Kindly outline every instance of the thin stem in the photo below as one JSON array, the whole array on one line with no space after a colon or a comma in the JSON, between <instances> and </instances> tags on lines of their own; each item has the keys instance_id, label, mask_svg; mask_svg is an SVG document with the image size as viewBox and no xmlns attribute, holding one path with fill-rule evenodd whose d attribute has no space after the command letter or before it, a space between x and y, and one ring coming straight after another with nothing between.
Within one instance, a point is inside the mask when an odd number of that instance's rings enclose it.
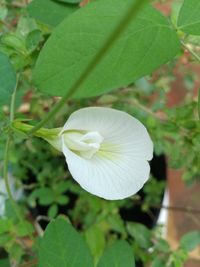
<instances>
[{"instance_id":1,"label":"thin stem","mask_svg":"<svg viewBox=\"0 0 200 267\"><path fill-rule=\"evenodd\" d=\"M8 135L8 136L5 149L4 162L3 175L4 179L7 192L9 198L11 202L11 204L14 210L16 210L15 201L12 195L11 190L9 185L8 174L8 167L9 155L9 151L11 139L10 135Z\"/></svg>"},{"instance_id":2,"label":"thin stem","mask_svg":"<svg viewBox=\"0 0 200 267\"><path fill-rule=\"evenodd\" d=\"M199 121L200 119L200 89L199 87L198 94L198 111Z\"/></svg>"},{"instance_id":3,"label":"thin stem","mask_svg":"<svg viewBox=\"0 0 200 267\"><path fill-rule=\"evenodd\" d=\"M90 63L83 72L80 77L63 97L43 119L29 132L29 135L33 135L36 132L49 121L53 118L58 111L62 108L66 101L67 100L77 91L86 79L92 72L105 56L106 54L110 49L116 40L120 37L123 32L127 27L133 18L135 18L139 11L148 0L136 0L120 22L111 34L102 47Z\"/></svg>"},{"instance_id":4,"label":"thin stem","mask_svg":"<svg viewBox=\"0 0 200 267\"><path fill-rule=\"evenodd\" d=\"M12 123L14 120L15 106L16 93L17 89L18 81L18 76L17 79L16 85L13 92L11 99L10 112L10 122Z\"/></svg>"},{"instance_id":5,"label":"thin stem","mask_svg":"<svg viewBox=\"0 0 200 267\"><path fill-rule=\"evenodd\" d=\"M200 63L200 57L188 46L182 41L181 42L182 46L191 53L196 60Z\"/></svg>"},{"instance_id":6,"label":"thin stem","mask_svg":"<svg viewBox=\"0 0 200 267\"><path fill-rule=\"evenodd\" d=\"M162 122L166 122L167 120L167 119L164 113L162 114L158 114L154 112L149 108L141 104L138 100L134 99L128 99L123 101L121 101L130 105L134 105L136 106L145 112L149 114L158 120L160 120Z\"/></svg>"},{"instance_id":7,"label":"thin stem","mask_svg":"<svg viewBox=\"0 0 200 267\"><path fill-rule=\"evenodd\" d=\"M9 157L9 151L12 138L12 129L10 128L9 130L5 148L4 160L3 171L3 176L6 188L7 193L12 207L19 221L22 225L24 225L24 221L22 216L21 215L18 207L12 194L12 192L9 183L8 171ZM17 88L18 82L18 77L17 79L16 85L15 87L11 98L10 111L10 121L11 125L14 119L15 105L15 101ZM29 236L31 240L34 240L32 234L27 231Z\"/></svg>"},{"instance_id":8,"label":"thin stem","mask_svg":"<svg viewBox=\"0 0 200 267\"><path fill-rule=\"evenodd\" d=\"M9 151L11 140L11 133L9 133L8 136L6 143L4 159L4 161L3 176L6 188L7 193L12 207L20 223L23 225L24 223L23 217L21 215L17 205L11 191L9 183L8 170L9 155ZM34 240L33 236L29 232L29 237L33 240Z\"/></svg>"}]
</instances>

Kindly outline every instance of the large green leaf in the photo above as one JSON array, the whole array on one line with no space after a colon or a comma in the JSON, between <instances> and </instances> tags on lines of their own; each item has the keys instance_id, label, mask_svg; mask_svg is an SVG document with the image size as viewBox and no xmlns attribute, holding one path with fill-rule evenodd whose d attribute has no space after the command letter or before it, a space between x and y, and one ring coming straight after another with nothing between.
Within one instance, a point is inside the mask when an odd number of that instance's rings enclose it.
<instances>
[{"instance_id":1,"label":"large green leaf","mask_svg":"<svg viewBox=\"0 0 200 267\"><path fill-rule=\"evenodd\" d=\"M135 265L135 263L132 249L126 241L117 241L117 242L106 250L101 258L97 267L115 267L113 266L120 267L134 267Z\"/></svg>"},{"instance_id":2,"label":"large green leaf","mask_svg":"<svg viewBox=\"0 0 200 267\"><path fill-rule=\"evenodd\" d=\"M184 0L184 2L180 10L179 16L178 19L178 28L182 30L183 32L194 35L200 35L200 1L198 0Z\"/></svg>"},{"instance_id":3,"label":"large green leaf","mask_svg":"<svg viewBox=\"0 0 200 267\"><path fill-rule=\"evenodd\" d=\"M63 21L55 30L42 50L36 65L34 73L34 81L39 90L45 93L53 95L62 96L66 93L79 77L102 46L102 45L119 22L132 4L134 0L100 0L92 2L79 10ZM86 97L99 95L119 87L128 85L138 78L150 73L161 65L174 58L180 48L180 44L176 34L169 24L167 19L149 5L140 12L137 18L132 20L129 26L120 38L98 66L95 68L90 76L84 83L76 94L76 97Z\"/></svg>"},{"instance_id":4,"label":"large green leaf","mask_svg":"<svg viewBox=\"0 0 200 267\"><path fill-rule=\"evenodd\" d=\"M78 5L72 5L65 3L61 3L51 0L34 0L28 5L27 9L30 16L43 23L52 26L56 26L65 18L72 13L78 9Z\"/></svg>"},{"instance_id":5,"label":"large green leaf","mask_svg":"<svg viewBox=\"0 0 200 267\"><path fill-rule=\"evenodd\" d=\"M4 54L0 52L0 106L2 106L4 104L8 104L11 98L11 96L16 85L16 75L15 71L12 66L7 55Z\"/></svg>"},{"instance_id":6,"label":"large green leaf","mask_svg":"<svg viewBox=\"0 0 200 267\"><path fill-rule=\"evenodd\" d=\"M39 258L39 267L60 267L58 266L67 267L78 267L82 266L93 267L93 262L88 248L86 244L82 238L68 222L64 219L59 218L49 224L46 230L43 238L40 243Z\"/></svg>"}]
</instances>

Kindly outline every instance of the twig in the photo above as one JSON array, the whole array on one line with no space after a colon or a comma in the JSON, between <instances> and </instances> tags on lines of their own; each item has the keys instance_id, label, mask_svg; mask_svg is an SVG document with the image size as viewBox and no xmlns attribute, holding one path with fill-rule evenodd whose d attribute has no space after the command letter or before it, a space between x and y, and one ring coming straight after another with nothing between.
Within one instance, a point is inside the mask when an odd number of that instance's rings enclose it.
<instances>
[{"instance_id":1,"label":"twig","mask_svg":"<svg viewBox=\"0 0 200 267\"><path fill-rule=\"evenodd\" d=\"M200 57L187 45L182 41L181 42L182 46L191 53L196 60L200 63Z\"/></svg>"}]
</instances>

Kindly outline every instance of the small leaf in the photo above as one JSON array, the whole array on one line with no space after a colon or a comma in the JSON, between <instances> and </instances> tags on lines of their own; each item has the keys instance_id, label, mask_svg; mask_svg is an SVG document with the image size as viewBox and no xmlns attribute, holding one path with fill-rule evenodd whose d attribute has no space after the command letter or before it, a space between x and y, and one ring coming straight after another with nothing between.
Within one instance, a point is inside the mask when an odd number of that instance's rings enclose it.
<instances>
[{"instance_id":1,"label":"small leaf","mask_svg":"<svg viewBox=\"0 0 200 267\"><path fill-rule=\"evenodd\" d=\"M0 52L0 106L5 105L3 104L8 104L11 98L11 96L15 88L17 80L15 71L12 66L8 57L4 54Z\"/></svg>"},{"instance_id":2,"label":"small leaf","mask_svg":"<svg viewBox=\"0 0 200 267\"><path fill-rule=\"evenodd\" d=\"M31 197L32 199L37 198L38 198L39 204L44 205L51 205L54 201L54 193L52 189L50 188L45 187L41 187L41 188L34 190Z\"/></svg>"},{"instance_id":3,"label":"small leaf","mask_svg":"<svg viewBox=\"0 0 200 267\"><path fill-rule=\"evenodd\" d=\"M64 195L62 195L58 196L55 200L58 204L62 205L66 205L69 201L69 198L68 197Z\"/></svg>"},{"instance_id":4,"label":"small leaf","mask_svg":"<svg viewBox=\"0 0 200 267\"><path fill-rule=\"evenodd\" d=\"M190 232L186 234L181 238L180 242L180 246L185 249L185 250L189 252L190 251L194 250L199 244L200 246L200 232L198 231L192 231L194 232Z\"/></svg>"},{"instance_id":5,"label":"small leaf","mask_svg":"<svg viewBox=\"0 0 200 267\"><path fill-rule=\"evenodd\" d=\"M65 18L72 13L78 9L78 5L69 5L65 3L59 3L55 1L51 0L33 0L28 6L28 12L30 16L43 23L52 26L56 26Z\"/></svg>"},{"instance_id":6,"label":"small leaf","mask_svg":"<svg viewBox=\"0 0 200 267\"><path fill-rule=\"evenodd\" d=\"M166 267L166 261L164 261L164 260L159 258L155 258L152 263L151 267Z\"/></svg>"},{"instance_id":7,"label":"small leaf","mask_svg":"<svg viewBox=\"0 0 200 267\"><path fill-rule=\"evenodd\" d=\"M170 247L167 241L163 239L159 239L156 244L155 247L156 250L166 253L169 253L170 249Z\"/></svg>"},{"instance_id":8,"label":"small leaf","mask_svg":"<svg viewBox=\"0 0 200 267\"><path fill-rule=\"evenodd\" d=\"M133 257L133 252L129 244L125 241L117 241L117 242L106 250L100 260L97 266L98 267L109 267L113 266L122 267L133 267L135 266L134 255Z\"/></svg>"},{"instance_id":9,"label":"small leaf","mask_svg":"<svg viewBox=\"0 0 200 267\"><path fill-rule=\"evenodd\" d=\"M200 1L198 0L184 0L182 7L181 7L178 19L178 28L184 32L189 34L196 35L200 35Z\"/></svg>"},{"instance_id":10,"label":"small leaf","mask_svg":"<svg viewBox=\"0 0 200 267\"><path fill-rule=\"evenodd\" d=\"M66 94L79 78L89 64L115 28L132 4L133 0L125 0L121 1L115 0L102 0L100 1L94 1L74 13L60 24L55 30L46 43L39 56L34 72L34 81L39 90L50 95L62 96ZM138 17L133 19L129 26L115 43L112 48L97 67L93 69L91 74L85 81L75 95L77 97L87 97L96 96L105 93L122 86L126 86L141 77L150 73L163 64L174 58L180 48L180 43L176 34L166 18L148 4L139 14Z\"/></svg>"},{"instance_id":11,"label":"small leaf","mask_svg":"<svg viewBox=\"0 0 200 267\"><path fill-rule=\"evenodd\" d=\"M2 234L10 231L13 225L13 223L11 219L2 218L0 221L0 234Z\"/></svg>"},{"instance_id":12,"label":"small leaf","mask_svg":"<svg viewBox=\"0 0 200 267\"><path fill-rule=\"evenodd\" d=\"M58 213L58 206L55 204L53 204L48 210L48 217L52 219L56 217Z\"/></svg>"},{"instance_id":13,"label":"small leaf","mask_svg":"<svg viewBox=\"0 0 200 267\"><path fill-rule=\"evenodd\" d=\"M27 35L26 42L26 46L27 50L31 52L34 51L37 47L42 38L42 35L40 30L35 30L31 32Z\"/></svg>"},{"instance_id":14,"label":"small leaf","mask_svg":"<svg viewBox=\"0 0 200 267\"><path fill-rule=\"evenodd\" d=\"M143 225L139 223L127 223L127 229L128 233L132 236L141 247L147 249L152 246L151 237L151 233L148 228Z\"/></svg>"},{"instance_id":15,"label":"small leaf","mask_svg":"<svg viewBox=\"0 0 200 267\"><path fill-rule=\"evenodd\" d=\"M43 238L40 243L39 258L39 267L56 267L60 266L65 267L81 267L79 266L93 267L92 257L91 256L88 248L86 244L82 238L70 224L64 219L59 218L53 221L48 225Z\"/></svg>"},{"instance_id":16,"label":"small leaf","mask_svg":"<svg viewBox=\"0 0 200 267\"><path fill-rule=\"evenodd\" d=\"M34 233L34 229L32 224L26 221L22 222L24 223L19 223L16 227L16 234L20 237L24 237Z\"/></svg>"},{"instance_id":17,"label":"small leaf","mask_svg":"<svg viewBox=\"0 0 200 267\"><path fill-rule=\"evenodd\" d=\"M97 226L93 225L93 226L86 230L84 234L88 245L89 245L91 252L95 260L95 262L97 262L103 251L105 247L105 238L104 234L101 229Z\"/></svg>"}]
</instances>

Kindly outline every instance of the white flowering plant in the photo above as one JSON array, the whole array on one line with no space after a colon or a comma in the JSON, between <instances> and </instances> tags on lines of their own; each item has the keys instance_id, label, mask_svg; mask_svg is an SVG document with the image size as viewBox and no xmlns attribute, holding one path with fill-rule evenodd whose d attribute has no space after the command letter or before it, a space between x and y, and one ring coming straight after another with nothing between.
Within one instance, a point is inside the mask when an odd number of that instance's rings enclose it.
<instances>
[{"instance_id":1,"label":"white flowering plant","mask_svg":"<svg viewBox=\"0 0 200 267\"><path fill-rule=\"evenodd\" d=\"M167 1L129 0L82 0L1 0L0 5L0 117L1 146L0 157L0 266L25 267L31 266L46 267L105 267L158 266L181 267L188 257L190 251L200 244L200 234L198 227L182 237L176 249L172 249L166 239L160 226L155 226L156 217L152 220L154 225L153 230L150 221L155 215L151 212L160 209L165 189L166 163L175 168L184 169L183 181L192 184L200 174L199 165L199 126L200 106L197 93L200 79L194 74L200 61L199 51L200 13L199 0ZM174 82L181 75L184 94L179 105L170 105L170 101L176 96ZM185 213L200 212L191 208L183 207ZM164 15L165 11L169 6L171 11Z\"/></svg>"}]
</instances>

